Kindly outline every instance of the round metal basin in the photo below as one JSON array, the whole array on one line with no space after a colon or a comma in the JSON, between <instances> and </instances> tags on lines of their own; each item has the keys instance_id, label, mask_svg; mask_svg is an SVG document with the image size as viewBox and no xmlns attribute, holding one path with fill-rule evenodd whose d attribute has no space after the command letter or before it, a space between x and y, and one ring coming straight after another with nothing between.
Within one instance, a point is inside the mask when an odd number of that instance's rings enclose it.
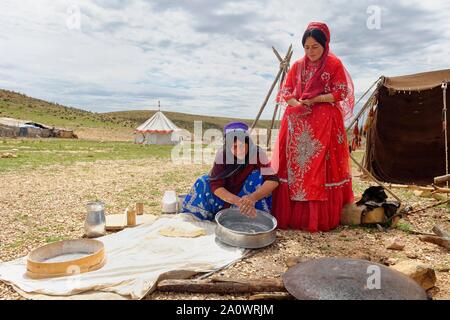
<instances>
[{"instance_id":1,"label":"round metal basin","mask_svg":"<svg viewBox=\"0 0 450 320\"><path fill-rule=\"evenodd\" d=\"M240 213L239 209L231 208L220 211L216 216L215 219L217 223L216 230L216 237L222 242L231 246L249 249L257 249L269 246L276 240L276 234L277 220L271 215L265 212L257 210L257 217L253 219L243 215Z\"/></svg>"}]
</instances>

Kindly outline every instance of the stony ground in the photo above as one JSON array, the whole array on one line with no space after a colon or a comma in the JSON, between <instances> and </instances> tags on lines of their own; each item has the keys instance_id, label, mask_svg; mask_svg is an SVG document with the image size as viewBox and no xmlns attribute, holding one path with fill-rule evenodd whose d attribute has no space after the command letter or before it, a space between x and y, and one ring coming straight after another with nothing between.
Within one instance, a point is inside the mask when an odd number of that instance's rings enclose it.
<instances>
[{"instance_id":1,"label":"stony ground","mask_svg":"<svg viewBox=\"0 0 450 320\"><path fill-rule=\"evenodd\" d=\"M133 129L129 128L129 129L123 128L125 129L117 129L113 130L104 128L77 128L75 131L79 139L91 140L96 141L133 141L134 137L133 133Z\"/></svg>"},{"instance_id":2,"label":"stony ground","mask_svg":"<svg viewBox=\"0 0 450 320\"><path fill-rule=\"evenodd\" d=\"M199 165L177 166L168 160L150 159L140 160L100 161L88 163L76 163L69 166L54 165L30 171L8 172L1 174L0 195L0 262L9 261L26 255L33 249L41 245L58 240L82 237L85 212L84 204L90 200L100 199L107 202L107 213L122 213L126 207L138 201L144 201L148 213L158 214L160 209L160 198L166 189L176 189L178 193L185 193L198 175L208 171L208 167ZM287 270L286 260L292 257L312 258L337 256L362 258L387 264L394 264L403 259L410 259L420 261L433 267L437 274L437 286L429 292L434 299L450 299L449 252L435 245L421 242L416 235L411 234L411 230L429 232L435 224L442 224L448 229L450 225L446 207L440 207L405 217L399 228L383 232L376 229L342 227L330 233L307 234L302 232L286 231L278 231L278 238L275 244L268 248L257 251L250 257L222 271L219 275L232 278L269 278L278 277ZM152 293L147 299L241 299L247 296L195 295ZM417 198L410 192L399 191L399 195L418 206L434 203L436 200ZM0 299L20 299L20 296L4 284L0 284ZM394 251L386 249L387 244L394 238L399 238L407 245L403 251ZM360 192L369 185L355 177L355 193Z\"/></svg>"}]
</instances>

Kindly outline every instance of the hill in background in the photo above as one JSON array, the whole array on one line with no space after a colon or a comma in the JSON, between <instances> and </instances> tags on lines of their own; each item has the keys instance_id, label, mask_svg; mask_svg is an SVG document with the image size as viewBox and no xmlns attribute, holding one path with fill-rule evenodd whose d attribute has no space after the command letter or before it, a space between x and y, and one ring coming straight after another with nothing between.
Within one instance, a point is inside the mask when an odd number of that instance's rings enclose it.
<instances>
[{"instance_id":1,"label":"hill in background","mask_svg":"<svg viewBox=\"0 0 450 320\"><path fill-rule=\"evenodd\" d=\"M74 131L80 138L100 140L132 140L132 136L133 130L152 116L157 111L149 111L143 110L106 113L99 113L91 112L29 97L23 94L0 89L0 117L10 117L20 119L33 121L53 126L75 130ZM204 131L211 128L222 129L224 125L231 121L243 121L250 125L254 121L240 119L186 114L173 112L164 112L175 124L181 128L186 129L193 133L194 121L202 121ZM269 128L271 121L267 120L262 120L258 123L258 127L265 128Z\"/></svg>"},{"instance_id":2,"label":"hill in background","mask_svg":"<svg viewBox=\"0 0 450 320\"><path fill-rule=\"evenodd\" d=\"M173 112L167 112L163 111L165 115L179 127L188 131L193 132L194 128L194 121L202 121L204 130L211 129L209 128L222 129L227 124L232 121L242 121L246 123L250 126L253 122L253 120L247 119L241 119L209 116L195 115ZM110 117L116 121L120 122L122 121L140 124L144 122L156 113L158 111L139 110L135 111L126 111L107 113L103 115ZM257 127L269 129L271 121L267 120L260 120Z\"/></svg>"}]
</instances>

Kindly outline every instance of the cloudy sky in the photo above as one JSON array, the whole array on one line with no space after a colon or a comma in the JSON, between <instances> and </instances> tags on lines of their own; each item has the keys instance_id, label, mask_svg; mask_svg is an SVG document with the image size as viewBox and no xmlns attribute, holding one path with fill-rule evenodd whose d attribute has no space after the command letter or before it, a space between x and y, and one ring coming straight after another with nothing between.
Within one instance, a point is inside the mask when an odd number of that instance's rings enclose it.
<instances>
[{"instance_id":1,"label":"cloudy sky","mask_svg":"<svg viewBox=\"0 0 450 320\"><path fill-rule=\"evenodd\" d=\"M450 2L445 0L425 1L402 1L260 0L256 1L182 0L0 0L0 88L22 92L31 96L97 112L156 108L157 101L161 99L163 110L212 115L254 118L278 70L278 63L271 50L272 45L284 53L290 44L294 45L294 59L302 57L300 39L309 21L325 21L332 31L332 50L343 60L354 80L358 96L381 75L391 76L446 68L450 68ZM270 118L273 107L272 102L263 118Z\"/></svg>"}]
</instances>

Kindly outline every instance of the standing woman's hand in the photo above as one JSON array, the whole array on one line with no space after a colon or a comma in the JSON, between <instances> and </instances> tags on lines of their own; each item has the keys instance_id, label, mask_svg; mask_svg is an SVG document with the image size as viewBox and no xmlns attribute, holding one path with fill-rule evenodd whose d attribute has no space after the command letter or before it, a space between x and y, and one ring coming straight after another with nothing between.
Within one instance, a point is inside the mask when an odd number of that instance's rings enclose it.
<instances>
[{"instance_id":1,"label":"standing woman's hand","mask_svg":"<svg viewBox=\"0 0 450 320\"><path fill-rule=\"evenodd\" d=\"M309 115L312 111L311 107L313 103L313 101L308 99L309 100L298 100L294 98L292 98L292 99L288 101L288 104L293 107L298 107L302 106L304 110L302 110L302 114L300 115L304 116Z\"/></svg>"},{"instance_id":2,"label":"standing woman's hand","mask_svg":"<svg viewBox=\"0 0 450 320\"><path fill-rule=\"evenodd\" d=\"M305 99L303 100L299 100L299 103L308 107L311 107L314 103L315 102L311 99Z\"/></svg>"},{"instance_id":3,"label":"standing woman's hand","mask_svg":"<svg viewBox=\"0 0 450 320\"><path fill-rule=\"evenodd\" d=\"M300 101L294 98L290 99L288 102L287 100L288 105L293 107L297 107L301 105L302 105Z\"/></svg>"}]
</instances>

